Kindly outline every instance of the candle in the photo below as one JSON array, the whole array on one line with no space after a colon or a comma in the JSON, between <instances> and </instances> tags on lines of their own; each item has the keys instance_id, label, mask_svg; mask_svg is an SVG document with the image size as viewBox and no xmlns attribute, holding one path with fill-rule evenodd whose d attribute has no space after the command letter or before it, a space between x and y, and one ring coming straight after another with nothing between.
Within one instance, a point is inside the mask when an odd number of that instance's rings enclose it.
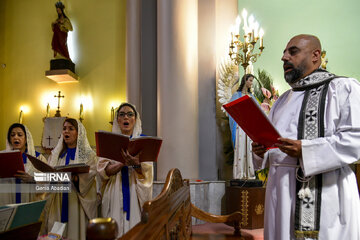
<instances>
[{"instance_id":1,"label":"candle","mask_svg":"<svg viewBox=\"0 0 360 240\"><path fill-rule=\"evenodd\" d=\"M259 32L260 40L260 47L263 47L263 40L264 30L261 28Z\"/></svg>"},{"instance_id":2,"label":"candle","mask_svg":"<svg viewBox=\"0 0 360 240\"><path fill-rule=\"evenodd\" d=\"M83 105L81 102L80 106L80 110L79 119L82 120L83 120Z\"/></svg>"},{"instance_id":3,"label":"candle","mask_svg":"<svg viewBox=\"0 0 360 240\"><path fill-rule=\"evenodd\" d=\"M254 36L257 41L259 37L259 23L256 21L254 25L255 35L256 36Z\"/></svg>"},{"instance_id":4,"label":"candle","mask_svg":"<svg viewBox=\"0 0 360 240\"><path fill-rule=\"evenodd\" d=\"M21 109L19 117L19 123L22 124L23 116L23 112Z\"/></svg>"},{"instance_id":5,"label":"candle","mask_svg":"<svg viewBox=\"0 0 360 240\"><path fill-rule=\"evenodd\" d=\"M248 28L247 27L247 13L246 9L243 9L242 14L242 16L244 20L244 27Z\"/></svg>"},{"instance_id":6,"label":"candle","mask_svg":"<svg viewBox=\"0 0 360 240\"><path fill-rule=\"evenodd\" d=\"M254 16L252 15L251 14L248 20L249 26L249 39L250 43L252 41L254 41Z\"/></svg>"},{"instance_id":7,"label":"candle","mask_svg":"<svg viewBox=\"0 0 360 240\"><path fill-rule=\"evenodd\" d=\"M240 16L237 16L236 20L235 29L235 35L239 35L240 33L240 28L241 20Z\"/></svg>"},{"instance_id":8,"label":"candle","mask_svg":"<svg viewBox=\"0 0 360 240\"><path fill-rule=\"evenodd\" d=\"M50 107L49 103L47 104L46 117L50 117Z\"/></svg>"},{"instance_id":9,"label":"candle","mask_svg":"<svg viewBox=\"0 0 360 240\"><path fill-rule=\"evenodd\" d=\"M115 121L114 120L114 107L112 107L111 110L111 122Z\"/></svg>"}]
</instances>

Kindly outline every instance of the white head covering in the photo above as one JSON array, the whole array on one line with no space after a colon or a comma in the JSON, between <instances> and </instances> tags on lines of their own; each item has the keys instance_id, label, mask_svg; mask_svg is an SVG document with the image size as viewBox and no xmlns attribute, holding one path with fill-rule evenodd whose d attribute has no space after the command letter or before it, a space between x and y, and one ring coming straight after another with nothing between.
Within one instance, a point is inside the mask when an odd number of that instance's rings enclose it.
<instances>
[{"instance_id":1,"label":"white head covering","mask_svg":"<svg viewBox=\"0 0 360 240\"><path fill-rule=\"evenodd\" d=\"M135 106L129 103L125 103L130 105L135 109L136 113L136 116L135 123L132 135L132 138L139 137L142 132L142 129L140 116L138 112L137 111ZM112 132L115 133L121 133L122 135L121 129L117 120L118 118L118 112L121 106L122 108L122 104L126 104L124 103L122 103L119 107L115 109L115 114L113 122Z\"/></svg>"},{"instance_id":2,"label":"white head covering","mask_svg":"<svg viewBox=\"0 0 360 240\"><path fill-rule=\"evenodd\" d=\"M30 155L35 156L35 149L33 141L32 135L29 130L26 126L22 124L23 125L25 129L26 139L27 149L27 153ZM7 137L6 140L6 150L13 150L13 148L11 144L9 143Z\"/></svg>"},{"instance_id":3,"label":"white head covering","mask_svg":"<svg viewBox=\"0 0 360 240\"><path fill-rule=\"evenodd\" d=\"M88 141L85 127L83 125L80 121L76 120L78 125L78 130L77 143L75 156L74 163L85 163L90 160L94 158L95 153L92 149ZM51 154L50 165L52 166L56 166L60 164L58 164L60 152L61 152L64 146L63 134L61 134L61 136L56 146L52 151Z\"/></svg>"},{"instance_id":4,"label":"white head covering","mask_svg":"<svg viewBox=\"0 0 360 240\"><path fill-rule=\"evenodd\" d=\"M32 135L27 127L23 124L20 124L24 126L26 135L27 153L28 154L35 157L35 149ZM25 171L31 174L35 169L32 164L26 164L25 169ZM10 144L7 138L6 139L6 151L13 150L13 148L11 144ZM30 163L29 160L28 163Z\"/></svg>"}]
</instances>

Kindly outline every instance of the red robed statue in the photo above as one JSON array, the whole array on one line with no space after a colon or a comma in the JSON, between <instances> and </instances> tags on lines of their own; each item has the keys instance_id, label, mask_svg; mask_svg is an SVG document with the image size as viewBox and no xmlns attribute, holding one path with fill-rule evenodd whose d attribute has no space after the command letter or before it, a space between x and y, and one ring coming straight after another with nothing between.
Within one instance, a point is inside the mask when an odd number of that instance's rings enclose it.
<instances>
[{"instance_id":1,"label":"red robed statue","mask_svg":"<svg viewBox=\"0 0 360 240\"><path fill-rule=\"evenodd\" d=\"M72 31L73 30L72 25L68 17L65 15L64 10L65 6L64 5L61 1L57 1L55 5L57 13L58 13L58 17L52 24L53 35L52 42L52 48L54 52L54 57L57 58L63 58L71 60L69 54L67 45L67 41L68 31Z\"/></svg>"}]
</instances>

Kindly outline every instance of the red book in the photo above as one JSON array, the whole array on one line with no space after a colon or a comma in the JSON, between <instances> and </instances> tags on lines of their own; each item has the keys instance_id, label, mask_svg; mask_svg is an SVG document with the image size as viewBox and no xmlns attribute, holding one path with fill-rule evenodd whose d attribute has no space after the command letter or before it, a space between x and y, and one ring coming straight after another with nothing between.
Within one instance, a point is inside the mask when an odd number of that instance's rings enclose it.
<instances>
[{"instance_id":1,"label":"red book","mask_svg":"<svg viewBox=\"0 0 360 240\"><path fill-rule=\"evenodd\" d=\"M281 137L280 135L270 121L258 104L252 98L246 95L222 106L243 130L253 141L263 145L267 148L272 148L275 143L279 143L278 138Z\"/></svg>"},{"instance_id":2,"label":"red book","mask_svg":"<svg viewBox=\"0 0 360 240\"><path fill-rule=\"evenodd\" d=\"M14 174L16 174L18 170L23 171L25 171L21 152L19 151L13 151L9 152L0 152L0 178L7 178L14 177Z\"/></svg>"},{"instance_id":3,"label":"red book","mask_svg":"<svg viewBox=\"0 0 360 240\"><path fill-rule=\"evenodd\" d=\"M139 158L140 162L152 161L156 162L159 154L162 142L161 138L150 136L142 136L130 139L130 137L126 135L103 131L95 132L96 144L96 148L97 156L119 161L123 163L125 162L121 154L121 149L125 150L127 149L131 156L135 156L140 153Z\"/></svg>"}]
</instances>

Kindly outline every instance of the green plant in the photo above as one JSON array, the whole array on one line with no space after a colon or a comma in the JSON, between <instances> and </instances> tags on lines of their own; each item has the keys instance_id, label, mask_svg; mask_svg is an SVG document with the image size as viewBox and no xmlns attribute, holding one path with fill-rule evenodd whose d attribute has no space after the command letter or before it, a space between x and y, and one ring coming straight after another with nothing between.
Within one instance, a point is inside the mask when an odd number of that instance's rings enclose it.
<instances>
[{"instance_id":1,"label":"green plant","mask_svg":"<svg viewBox=\"0 0 360 240\"><path fill-rule=\"evenodd\" d=\"M261 105L261 106L266 113L270 113L269 112L273 104L277 99L279 97L279 93L278 92L273 85L273 80L271 76L264 70L258 69L257 74L255 77L256 80L253 85L254 91L254 95Z\"/></svg>"}]
</instances>

